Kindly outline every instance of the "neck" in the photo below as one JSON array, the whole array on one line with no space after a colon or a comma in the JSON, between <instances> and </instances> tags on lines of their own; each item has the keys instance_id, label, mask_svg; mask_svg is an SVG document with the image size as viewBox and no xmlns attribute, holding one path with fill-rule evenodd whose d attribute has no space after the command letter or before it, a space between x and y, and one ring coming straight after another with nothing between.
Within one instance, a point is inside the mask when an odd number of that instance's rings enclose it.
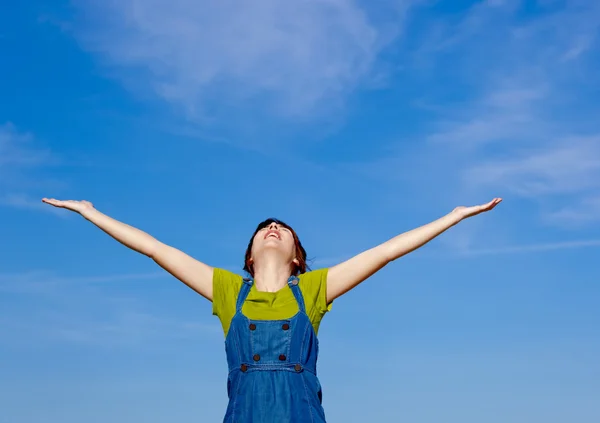
<instances>
[{"instance_id":1,"label":"neck","mask_svg":"<svg viewBox=\"0 0 600 423\"><path fill-rule=\"evenodd\" d=\"M285 263L280 260L268 260L268 259L255 264L254 269L254 279L257 291L276 292L285 286L290 276L290 265Z\"/></svg>"}]
</instances>

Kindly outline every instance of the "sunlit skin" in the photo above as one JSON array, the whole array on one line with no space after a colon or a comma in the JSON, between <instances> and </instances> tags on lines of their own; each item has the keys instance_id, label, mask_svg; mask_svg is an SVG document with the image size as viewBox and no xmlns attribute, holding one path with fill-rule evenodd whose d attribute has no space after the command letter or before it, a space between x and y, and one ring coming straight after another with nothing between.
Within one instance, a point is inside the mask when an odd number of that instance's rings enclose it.
<instances>
[{"instance_id":1,"label":"sunlit skin","mask_svg":"<svg viewBox=\"0 0 600 423\"><path fill-rule=\"evenodd\" d=\"M435 221L396 236L382 243L330 268L327 277L327 299L329 303L352 289L391 262L424 245L453 226L466 219L494 209L503 199L495 198L486 204L468 207L460 206ZM78 213L124 245L151 258L160 266L201 295L212 301L213 294L212 279L214 269L177 249L162 243L147 233L112 218L100 212L88 201L60 200L44 198L43 202L53 206L70 210ZM255 234L251 257L256 287L260 291L275 292L285 287L288 279L297 263L293 236L289 230L276 223L272 223Z\"/></svg>"},{"instance_id":2,"label":"sunlit skin","mask_svg":"<svg viewBox=\"0 0 600 423\"><path fill-rule=\"evenodd\" d=\"M250 260L253 267L256 287L259 291L275 292L284 287L283 281L287 281L293 270L294 264L298 265L293 236L290 230L273 222L266 227L258 231L253 240L252 251Z\"/></svg>"}]
</instances>

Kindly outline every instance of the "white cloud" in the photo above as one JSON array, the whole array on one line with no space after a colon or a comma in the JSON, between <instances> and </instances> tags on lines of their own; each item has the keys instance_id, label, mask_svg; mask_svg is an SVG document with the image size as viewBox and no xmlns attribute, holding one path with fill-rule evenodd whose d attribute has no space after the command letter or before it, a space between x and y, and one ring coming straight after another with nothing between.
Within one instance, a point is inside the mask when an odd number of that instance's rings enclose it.
<instances>
[{"instance_id":1,"label":"white cloud","mask_svg":"<svg viewBox=\"0 0 600 423\"><path fill-rule=\"evenodd\" d=\"M143 345L168 343L176 341L197 339L200 334L212 336L222 336L222 329L218 323L213 324L196 321L189 321L150 314L145 312L121 310L101 320L84 320L83 316L67 318L62 321L51 322L47 328L47 337L54 338L58 340L104 348L139 347Z\"/></svg>"},{"instance_id":2,"label":"white cloud","mask_svg":"<svg viewBox=\"0 0 600 423\"><path fill-rule=\"evenodd\" d=\"M214 1L200 0L115 0L107 1L75 0L81 13L75 27L75 34L85 48L98 54L105 64L113 68L118 78L147 95L148 86L159 97L185 110L192 116L206 118L234 108L237 104L252 105L254 110L265 106L271 113L289 116L312 116L337 107L346 96L372 76L379 52L391 39L390 32L375 25L354 0L263 0L256 2L241 0ZM401 15L398 11L388 19L400 21Z\"/></svg>"},{"instance_id":3,"label":"white cloud","mask_svg":"<svg viewBox=\"0 0 600 423\"><path fill-rule=\"evenodd\" d=\"M456 42L445 46L446 52L459 54L457 67L464 70L463 76L477 75L477 83L473 83L475 95L465 95L466 101L454 108L447 107L443 116L434 125L435 131L427 137L430 147L439 148L445 157L454 159L458 185L468 192L492 192L496 195L517 195L537 202L541 206L540 214L546 222L563 224L569 221L585 224L597 223L596 200L600 194L600 126L591 124L584 116L594 116L594 103L585 100L590 88L599 86L593 52L597 52L598 29L600 25L600 8L598 2L572 0L558 4L539 4L541 15L526 21L518 20L521 2L509 1L500 6L505 13L491 13L490 5L482 3L474 7L459 25L448 27L454 29ZM499 38L491 33L506 35Z\"/></svg>"},{"instance_id":4,"label":"white cloud","mask_svg":"<svg viewBox=\"0 0 600 423\"><path fill-rule=\"evenodd\" d=\"M600 196L600 128L598 121L600 106L592 93L600 88L598 53L599 49L600 2L569 0L562 2L529 4L538 11L524 19L521 0L479 2L463 15L444 16L432 21L425 21L420 33L425 34L414 56L414 71L422 81L425 75L433 80L453 81L448 86L432 83L435 89L425 90L418 104L426 104L427 120L420 126L425 128L420 134L410 134L411 139L421 139L420 150L405 147L407 140L397 143L398 154L355 167L380 180L406 182L416 192L425 192L439 204L476 202L503 195L511 205L523 199L538 206L540 222L563 226L570 223L591 225L599 223L597 201ZM448 237L464 250L476 243L466 229L463 233ZM505 225L519 225L518 221L512 220Z\"/></svg>"},{"instance_id":5,"label":"white cloud","mask_svg":"<svg viewBox=\"0 0 600 423\"><path fill-rule=\"evenodd\" d=\"M600 247L600 239L593 239L589 240L582 240L562 242L545 243L526 245L516 245L494 248L481 248L471 247L468 249L458 251L459 255L466 256L488 255L505 254L511 254L534 253L550 251L570 249L593 248Z\"/></svg>"},{"instance_id":6,"label":"white cloud","mask_svg":"<svg viewBox=\"0 0 600 423\"><path fill-rule=\"evenodd\" d=\"M19 131L11 122L0 125L0 206L34 210L44 210L52 213L61 214L56 210L51 210L47 207L43 208L38 199L34 200L25 190L29 190L33 187L40 188L51 186L55 187L61 185L50 178L35 177L35 173L40 169L46 166L59 164L59 159L49 149L41 147L32 134Z\"/></svg>"},{"instance_id":7,"label":"white cloud","mask_svg":"<svg viewBox=\"0 0 600 423\"><path fill-rule=\"evenodd\" d=\"M166 316L150 312L148 308L156 309L156 304L145 304L149 297L144 301L137 296L128 296L114 289L113 283L134 282L141 281L147 289L152 289L149 280L171 277L165 272L119 274L96 276L67 277L44 271L31 271L18 274L0 274L0 296L5 302L0 301L0 334L3 342L67 342L96 347L114 348L135 347L152 344L153 346L197 338L199 334L210 336L222 336L222 331L218 322L209 317L200 321L186 317L180 312Z\"/></svg>"},{"instance_id":8,"label":"white cloud","mask_svg":"<svg viewBox=\"0 0 600 423\"><path fill-rule=\"evenodd\" d=\"M582 90L584 95L589 87L600 82L595 71L598 64L594 61L600 23L600 4L592 1L571 0L552 5L539 2L529 7L538 8L536 15L523 20L523 1L509 0L498 2L478 2L459 20L449 19L436 26L435 36L424 43L417 53L420 62L427 62L434 72L445 72L440 67L447 61L452 62L454 82L465 88L461 99L453 104L446 104L428 139L437 142L442 141L453 142L462 148L493 142L523 143L534 141L541 143L548 141L548 135L557 136L557 130L566 135L573 129L568 118L575 113L577 91Z\"/></svg>"},{"instance_id":9,"label":"white cloud","mask_svg":"<svg viewBox=\"0 0 600 423\"><path fill-rule=\"evenodd\" d=\"M20 209L38 211L50 213L65 218L73 213L65 211L67 210L50 207L42 203L39 198L34 198L24 193L10 193L5 195L0 196L0 206L5 206Z\"/></svg>"},{"instance_id":10,"label":"white cloud","mask_svg":"<svg viewBox=\"0 0 600 423\"><path fill-rule=\"evenodd\" d=\"M32 145L33 138L32 134L19 132L13 124L9 122L0 126L0 171L8 167L19 166L35 166L47 163L53 159L49 151L37 148Z\"/></svg>"},{"instance_id":11,"label":"white cloud","mask_svg":"<svg viewBox=\"0 0 600 423\"><path fill-rule=\"evenodd\" d=\"M199 336L222 337L223 332L218 322L209 322L189 320L181 318L161 316L141 311L105 308L101 318L97 318L84 311L51 311L47 309L41 310L37 309L22 316L0 316L0 343L19 343L34 344L38 347L45 342L71 343L96 348L114 349L118 348L145 347L159 348L181 341L197 340Z\"/></svg>"},{"instance_id":12,"label":"white cloud","mask_svg":"<svg viewBox=\"0 0 600 423\"><path fill-rule=\"evenodd\" d=\"M465 171L464 175L465 183L470 185L485 186L500 189L504 192L530 197L559 194L586 193L591 190L600 188L600 136L591 137L567 138L554 145L549 141L525 152L513 151L509 159L501 159L491 160L473 166Z\"/></svg>"},{"instance_id":13,"label":"white cloud","mask_svg":"<svg viewBox=\"0 0 600 423\"><path fill-rule=\"evenodd\" d=\"M142 281L147 284L149 280L173 277L164 271L148 273L137 273L117 274L98 276L75 276L69 277L59 276L51 272L45 271L31 271L18 274L0 274L0 292L24 294L31 294L35 295L40 294L55 293L61 290L70 289L74 286L83 287L87 285L103 284L132 281Z\"/></svg>"},{"instance_id":14,"label":"white cloud","mask_svg":"<svg viewBox=\"0 0 600 423\"><path fill-rule=\"evenodd\" d=\"M600 222L600 196L590 196L584 198L578 203L562 207L557 210L548 213L544 216L546 220L552 223L572 225L585 225Z\"/></svg>"},{"instance_id":15,"label":"white cloud","mask_svg":"<svg viewBox=\"0 0 600 423\"><path fill-rule=\"evenodd\" d=\"M495 88L481 99L473 101L454 113L460 115L452 119L443 119L435 125L439 128L427 137L428 142L441 143L453 143L455 148L465 149L474 148L480 148L485 144L495 142L520 142L524 140L538 139L541 132L545 132L549 125L539 119L537 114L536 107L544 98L546 94L543 87L520 86L513 81L506 81L504 87Z\"/></svg>"}]
</instances>

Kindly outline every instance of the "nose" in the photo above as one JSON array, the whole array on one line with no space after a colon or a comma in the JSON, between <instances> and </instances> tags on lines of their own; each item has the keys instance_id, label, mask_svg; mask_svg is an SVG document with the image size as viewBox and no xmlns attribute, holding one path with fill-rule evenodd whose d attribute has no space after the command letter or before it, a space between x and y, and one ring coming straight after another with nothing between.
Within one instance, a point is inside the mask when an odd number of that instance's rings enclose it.
<instances>
[{"instance_id":1,"label":"nose","mask_svg":"<svg viewBox=\"0 0 600 423\"><path fill-rule=\"evenodd\" d=\"M277 223L273 222L268 226L268 228L269 230L274 229L274 230L278 230L278 226Z\"/></svg>"}]
</instances>

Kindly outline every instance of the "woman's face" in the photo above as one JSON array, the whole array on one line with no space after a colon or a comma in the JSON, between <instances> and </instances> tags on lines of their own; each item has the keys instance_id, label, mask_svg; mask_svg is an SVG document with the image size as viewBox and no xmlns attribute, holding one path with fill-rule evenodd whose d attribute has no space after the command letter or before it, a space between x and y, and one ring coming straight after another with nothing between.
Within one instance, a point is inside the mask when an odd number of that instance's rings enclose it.
<instances>
[{"instance_id":1,"label":"woman's face","mask_svg":"<svg viewBox=\"0 0 600 423\"><path fill-rule=\"evenodd\" d=\"M251 258L255 264L263 253L270 251L277 251L282 259L291 264L295 257L295 244L293 235L291 231L283 226L273 222L257 232L253 240L252 251Z\"/></svg>"}]
</instances>

